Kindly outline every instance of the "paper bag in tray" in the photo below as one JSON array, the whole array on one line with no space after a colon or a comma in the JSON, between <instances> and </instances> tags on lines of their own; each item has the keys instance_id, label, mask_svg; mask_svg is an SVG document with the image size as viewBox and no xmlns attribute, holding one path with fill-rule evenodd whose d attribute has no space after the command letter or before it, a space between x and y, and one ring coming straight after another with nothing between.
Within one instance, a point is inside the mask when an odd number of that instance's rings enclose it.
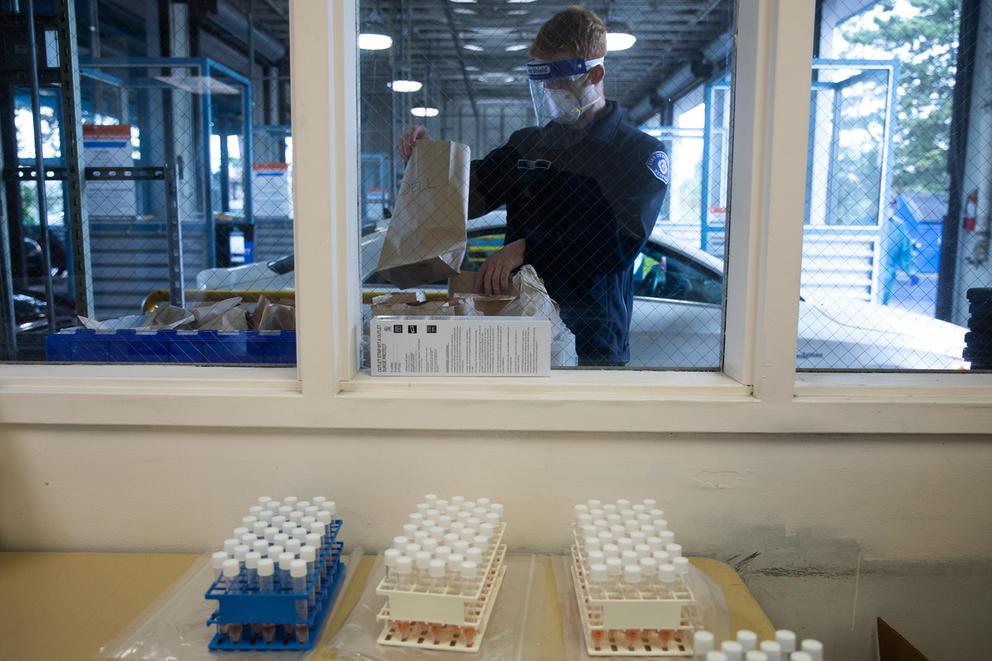
<instances>
[{"instance_id":1,"label":"paper bag in tray","mask_svg":"<svg viewBox=\"0 0 992 661\"><path fill-rule=\"evenodd\" d=\"M393 284L404 289L437 281L458 273L466 250L466 225L468 205L470 150L467 145L446 141L421 140L416 143L412 156L407 165L376 270Z\"/></svg>"}]
</instances>

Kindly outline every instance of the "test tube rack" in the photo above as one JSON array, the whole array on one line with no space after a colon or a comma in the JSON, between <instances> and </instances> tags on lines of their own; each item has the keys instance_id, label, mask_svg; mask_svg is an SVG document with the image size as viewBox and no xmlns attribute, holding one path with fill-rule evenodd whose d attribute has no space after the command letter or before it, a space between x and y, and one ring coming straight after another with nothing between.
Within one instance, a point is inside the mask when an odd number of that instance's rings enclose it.
<instances>
[{"instance_id":1,"label":"test tube rack","mask_svg":"<svg viewBox=\"0 0 992 661\"><path fill-rule=\"evenodd\" d=\"M274 651L311 649L316 641L316 637L344 580L346 565L341 560L343 544L336 539L343 521L335 519L329 525L315 562L313 574L307 576L306 593L295 593L290 586L278 585L274 593L261 593L257 586L250 587L244 575L233 581L220 578L214 581L204 595L206 599L218 601L218 607L211 615L206 624L218 629L207 647L212 650L235 650ZM321 587L315 593L313 606L308 606L306 619L297 618L296 603L300 600L308 600L319 578ZM230 625L243 625L243 633L236 643L226 632ZM271 642L266 641L260 629L262 623L275 626L275 634ZM300 642L295 631L297 626L305 626L308 634L305 642Z\"/></svg>"},{"instance_id":2,"label":"test tube rack","mask_svg":"<svg viewBox=\"0 0 992 661\"><path fill-rule=\"evenodd\" d=\"M472 581L432 580L421 575L407 585L401 585L395 570L389 570L377 586L376 593L388 599L376 617L384 626L376 642L382 645L427 649L439 651L478 652L482 644L505 572L506 545L501 542L507 524L501 520L478 564L477 577ZM405 623L409 628L404 630L399 623Z\"/></svg>"},{"instance_id":3,"label":"test tube rack","mask_svg":"<svg viewBox=\"0 0 992 661\"><path fill-rule=\"evenodd\" d=\"M624 656L693 657L692 634L694 630L702 628L695 596L689 583L682 575L663 592L658 592L656 582L650 580L641 585L642 589L620 583L598 584L592 582L590 563L578 525L573 527L574 543L570 546L572 582L583 630L583 638L589 656Z\"/></svg>"}]
</instances>

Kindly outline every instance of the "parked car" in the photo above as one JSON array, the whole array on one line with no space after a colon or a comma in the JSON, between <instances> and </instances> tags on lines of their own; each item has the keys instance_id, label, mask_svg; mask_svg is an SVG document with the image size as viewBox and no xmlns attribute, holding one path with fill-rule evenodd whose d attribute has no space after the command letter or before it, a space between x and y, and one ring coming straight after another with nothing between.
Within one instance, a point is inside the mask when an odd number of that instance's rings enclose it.
<instances>
[{"instance_id":1,"label":"parked car","mask_svg":"<svg viewBox=\"0 0 992 661\"><path fill-rule=\"evenodd\" d=\"M722 340L723 261L699 249L672 240L663 229L656 229L634 264L635 297L631 327L631 367L652 368L719 369ZM919 314L860 301L816 301L803 297L799 302L797 369L914 370L947 370L968 367L961 357L967 329ZM270 262L203 271L197 277L197 285L205 289L236 289L273 290L293 288L293 270L285 270L287 257ZM462 269L477 270L486 257L502 245L506 213L499 211L468 221L468 249ZM374 272L386 231L379 230L361 238L361 270L365 290L388 290L392 287ZM422 288L444 290L445 282Z\"/></svg>"}]
</instances>

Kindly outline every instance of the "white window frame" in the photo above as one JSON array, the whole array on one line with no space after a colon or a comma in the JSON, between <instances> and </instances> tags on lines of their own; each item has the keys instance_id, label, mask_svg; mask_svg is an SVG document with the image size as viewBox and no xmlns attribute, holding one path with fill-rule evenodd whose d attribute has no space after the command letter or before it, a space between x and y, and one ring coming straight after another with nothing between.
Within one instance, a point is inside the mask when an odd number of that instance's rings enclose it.
<instances>
[{"instance_id":1,"label":"white window frame","mask_svg":"<svg viewBox=\"0 0 992 661\"><path fill-rule=\"evenodd\" d=\"M356 0L295 0L291 2L295 228L298 314L298 369L115 365L90 366L0 365L0 421L10 424L52 425L248 427L252 428L496 430L579 432L658 432L987 433L992 427L992 377L978 374L797 373L795 365L814 1L738 0L737 17L733 159L727 286L725 364L724 372L556 371L547 379L437 378L424 379L376 378L357 371L355 358L360 327L358 250Z\"/></svg>"}]
</instances>

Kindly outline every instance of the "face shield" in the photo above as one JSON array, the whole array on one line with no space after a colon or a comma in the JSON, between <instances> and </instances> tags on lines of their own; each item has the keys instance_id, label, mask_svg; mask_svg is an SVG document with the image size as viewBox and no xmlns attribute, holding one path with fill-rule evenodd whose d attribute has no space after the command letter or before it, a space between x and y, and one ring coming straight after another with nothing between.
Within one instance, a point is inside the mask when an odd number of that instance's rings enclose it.
<instances>
[{"instance_id":1,"label":"face shield","mask_svg":"<svg viewBox=\"0 0 992 661\"><path fill-rule=\"evenodd\" d=\"M543 126L549 122L570 123L577 121L584 111L599 101L599 94L593 86L579 84L579 80L596 66L603 66L604 57L588 60L579 58L549 62L538 60L532 60L526 63L532 100L539 125Z\"/></svg>"}]
</instances>

